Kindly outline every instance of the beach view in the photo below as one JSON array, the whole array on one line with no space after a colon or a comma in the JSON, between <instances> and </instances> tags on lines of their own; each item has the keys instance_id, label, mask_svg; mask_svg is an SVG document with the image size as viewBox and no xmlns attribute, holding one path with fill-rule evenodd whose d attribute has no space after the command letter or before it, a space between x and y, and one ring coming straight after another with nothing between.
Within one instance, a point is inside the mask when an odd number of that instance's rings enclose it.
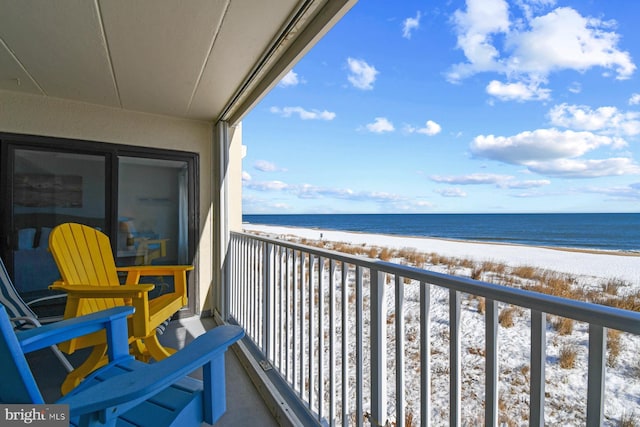
<instances>
[{"instance_id":1,"label":"beach view","mask_svg":"<svg viewBox=\"0 0 640 427\"><path fill-rule=\"evenodd\" d=\"M251 286L273 293L274 347L269 355L281 376L316 416L331 425L485 425L640 425L640 337L635 333L640 309L640 89L637 70L640 4L559 0L458 0L444 3L360 1L274 88L245 119L243 131L246 152L242 170L243 230L255 238L233 237L239 259L259 264L262 279L252 279L236 288L233 298L252 298ZM630 313L621 323L611 320L617 309ZM239 319L252 320L237 303Z\"/></svg>"},{"instance_id":2,"label":"beach view","mask_svg":"<svg viewBox=\"0 0 640 427\"><path fill-rule=\"evenodd\" d=\"M640 254L617 251L606 252L465 241L281 226L245 223L243 228L251 233L377 259L489 282L637 311L640 307ZM587 348L588 338L587 324L556 316L548 316L546 375L547 379L546 421L551 425L583 425L585 421ZM499 320L500 409L502 425L527 425L529 405L530 320L528 310L503 304ZM640 378L639 337L613 330L608 333L606 397L605 414L608 425L636 425L640 420ZM462 351L463 355L462 417L465 425L483 425L484 367L484 299L469 295L463 299ZM448 354L449 296L446 289L431 286L431 365L433 372L433 425L448 425ZM406 351L407 357L412 362L407 364L407 410L415 424L420 422L420 378L410 372L419 373L419 345L415 335L419 329L419 304L405 310L406 330L410 337ZM419 301L420 284L414 281L404 281L404 295L406 302ZM392 283L387 282L385 292L390 294L385 312L388 324L392 326L395 313ZM390 343L394 342L395 331L390 328L387 337ZM389 346L389 360L394 360L393 348ZM393 419L394 409L390 403L389 416ZM270 222L267 215L262 222Z\"/></svg>"}]
</instances>

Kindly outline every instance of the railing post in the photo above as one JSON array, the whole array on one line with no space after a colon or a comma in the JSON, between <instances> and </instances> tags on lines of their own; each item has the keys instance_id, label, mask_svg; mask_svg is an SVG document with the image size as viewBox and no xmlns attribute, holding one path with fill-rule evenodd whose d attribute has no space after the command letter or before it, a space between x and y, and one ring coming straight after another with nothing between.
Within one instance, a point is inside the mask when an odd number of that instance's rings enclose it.
<instances>
[{"instance_id":1,"label":"railing post","mask_svg":"<svg viewBox=\"0 0 640 427\"><path fill-rule=\"evenodd\" d=\"M361 427L364 423L363 394L363 364L364 360L363 349L363 278L363 272L361 266L357 264L355 265L356 293L356 312L355 316L356 324L356 335L355 339L356 353L355 367L356 371L356 425Z\"/></svg>"},{"instance_id":2,"label":"railing post","mask_svg":"<svg viewBox=\"0 0 640 427\"><path fill-rule=\"evenodd\" d=\"M272 299L273 279L273 270L272 266L273 254L273 245L265 242L263 250L263 333L263 351L268 360L272 360L273 355L271 329L272 329L272 315L273 303Z\"/></svg>"},{"instance_id":3,"label":"railing post","mask_svg":"<svg viewBox=\"0 0 640 427\"><path fill-rule=\"evenodd\" d=\"M429 427L431 424L431 375L430 362L431 354L430 331L430 287L424 282L420 282L420 365L421 369L420 373L421 377L420 383L421 385L421 427Z\"/></svg>"},{"instance_id":4,"label":"railing post","mask_svg":"<svg viewBox=\"0 0 640 427\"><path fill-rule=\"evenodd\" d=\"M602 425L604 410L604 403L603 399L604 393L604 386L606 346L606 328L599 325L589 324L589 345L588 368L587 414L587 420L586 425L589 427Z\"/></svg>"},{"instance_id":5,"label":"railing post","mask_svg":"<svg viewBox=\"0 0 640 427\"><path fill-rule=\"evenodd\" d=\"M370 270L370 307L371 331L370 336L371 341L370 345L371 351L371 407L372 425L385 425L386 419L387 400L386 385L386 355L387 351L386 340L386 313L387 313L384 288L384 273L376 270Z\"/></svg>"},{"instance_id":6,"label":"railing post","mask_svg":"<svg viewBox=\"0 0 640 427\"><path fill-rule=\"evenodd\" d=\"M450 419L449 426L457 426L461 425L461 409L460 405L461 399L461 366L460 343L460 293L450 288L449 295L450 334Z\"/></svg>"},{"instance_id":7,"label":"railing post","mask_svg":"<svg viewBox=\"0 0 640 427\"><path fill-rule=\"evenodd\" d=\"M546 343L546 317L545 313L532 309L531 316L531 357L530 402L530 426L544 427L545 375Z\"/></svg>"},{"instance_id":8,"label":"railing post","mask_svg":"<svg viewBox=\"0 0 640 427\"><path fill-rule=\"evenodd\" d=\"M396 427L405 427L405 382L404 371L405 365L404 361L405 341L404 306L404 285L400 276L396 274L395 283L395 296L396 346L395 352L396 364Z\"/></svg>"},{"instance_id":9,"label":"railing post","mask_svg":"<svg viewBox=\"0 0 640 427\"><path fill-rule=\"evenodd\" d=\"M498 331L498 306L496 300L485 299L485 326L486 340L485 359L486 365L485 372L485 426L498 426L498 339L497 335Z\"/></svg>"}]
</instances>

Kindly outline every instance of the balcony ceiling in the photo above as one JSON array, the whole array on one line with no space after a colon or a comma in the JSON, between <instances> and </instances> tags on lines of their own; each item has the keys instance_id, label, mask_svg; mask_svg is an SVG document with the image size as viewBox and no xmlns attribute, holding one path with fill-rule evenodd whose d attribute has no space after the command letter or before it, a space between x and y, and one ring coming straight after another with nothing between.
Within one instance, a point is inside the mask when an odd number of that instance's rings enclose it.
<instances>
[{"instance_id":1,"label":"balcony ceiling","mask_svg":"<svg viewBox=\"0 0 640 427\"><path fill-rule=\"evenodd\" d=\"M97 104L115 108L202 120L238 121L357 0L163 0L60 0L7 0L0 3L0 89Z\"/></svg>"}]
</instances>

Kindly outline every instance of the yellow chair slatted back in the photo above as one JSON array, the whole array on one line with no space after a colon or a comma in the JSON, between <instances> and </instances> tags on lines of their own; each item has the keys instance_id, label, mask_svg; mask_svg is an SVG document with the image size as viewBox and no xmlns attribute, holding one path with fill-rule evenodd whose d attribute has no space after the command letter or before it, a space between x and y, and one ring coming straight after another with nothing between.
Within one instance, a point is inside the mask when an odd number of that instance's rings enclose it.
<instances>
[{"instance_id":1,"label":"yellow chair slatted back","mask_svg":"<svg viewBox=\"0 0 640 427\"><path fill-rule=\"evenodd\" d=\"M69 285L120 286L109 238L105 234L93 228L74 223L67 223L54 228L50 235L49 242L49 247L59 269L63 282ZM64 317L74 317L126 304L122 298L87 298L81 300L78 312Z\"/></svg>"}]
</instances>

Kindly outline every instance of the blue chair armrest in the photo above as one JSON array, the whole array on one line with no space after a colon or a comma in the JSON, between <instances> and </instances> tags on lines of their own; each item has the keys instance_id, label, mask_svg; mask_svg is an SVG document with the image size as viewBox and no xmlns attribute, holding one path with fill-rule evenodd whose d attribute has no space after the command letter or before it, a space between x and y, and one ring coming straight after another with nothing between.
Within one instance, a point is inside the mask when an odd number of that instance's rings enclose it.
<instances>
[{"instance_id":1,"label":"blue chair armrest","mask_svg":"<svg viewBox=\"0 0 640 427\"><path fill-rule=\"evenodd\" d=\"M212 396L224 391L224 353L228 347L244 336L244 331L241 327L227 325L217 327L198 337L182 350L159 362L147 365L128 373L112 377L98 384L74 394L63 397L57 403L70 405L72 418L88 414L98 417L102 422L117 417L163 390L198 368L203 367L203 383L205 399L212 400ZM220 401L224 403L224 399L214 399Z\"/></svg>"},{"instance_id":2,"label":"blue chair armrest","mask_svg":"<svg viewBox=\"0 0 640 427\"><path fill-rule=\"evenodd\" d=\"M76 337L85 335L106 329L110 360L128 353L128 345L127 318L135 311L133 307L127 306L122 306L70 319L64 320L32 329L17 332L16 336L24 353L28 353L60 343Z\"/></svg>"}]
</instances>

